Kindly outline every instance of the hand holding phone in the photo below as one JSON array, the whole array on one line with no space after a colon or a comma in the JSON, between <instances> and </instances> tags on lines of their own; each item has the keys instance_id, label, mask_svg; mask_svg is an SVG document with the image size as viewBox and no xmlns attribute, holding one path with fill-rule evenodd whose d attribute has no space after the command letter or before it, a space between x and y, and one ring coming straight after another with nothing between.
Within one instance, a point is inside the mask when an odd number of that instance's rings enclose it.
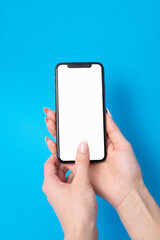
<instances>
[{"instance_id":1,"label":"hand holding phone","mask_svg":"<svg viewBox=\"0 0 160 240\"><path fill-rule=\"evenodd\" d=\"M97 203L95 193L90 183L89 176L89 150L87 142L81 142L77 150L75 163L76 173L71 175L69 174L67 178L65 178L65 174L68 169L66 164L59 164L57 158L53 155L49 158L45 164L44 169L44 182L42 187L43 191L46 195L49 202L55 211L59 219L63 229L65 237L65 240L69 239L84 240L98 240L98 233L96 224L97 214Z\"/></svg>"}]
</instances>

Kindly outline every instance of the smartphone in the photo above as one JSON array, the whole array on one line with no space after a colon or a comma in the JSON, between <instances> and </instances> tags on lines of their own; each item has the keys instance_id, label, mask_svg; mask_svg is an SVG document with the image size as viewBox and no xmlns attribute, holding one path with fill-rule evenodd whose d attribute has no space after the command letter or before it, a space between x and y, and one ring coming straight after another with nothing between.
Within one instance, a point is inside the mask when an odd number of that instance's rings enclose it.
<instances>
[{"instance_id":1,"label":"smartphone","mask_svg":"<svg viewBox=\"0 0 160 240\"><path fill-rule=\"evenodd\" d=\"M60 63L56 65L55 70L55 86L56 108L56 127L57 157L60 162L67 163L75 161L76 153L78 146L81 141L87 141L89 147L90 153L90 161L103 161L106 157L107 154L106 149L106 125L105 116L106 112L105 105L105 100L104 73L104 68L102 64L98 62L73 62L71 63Z\"/></svg>"}]
</instances>

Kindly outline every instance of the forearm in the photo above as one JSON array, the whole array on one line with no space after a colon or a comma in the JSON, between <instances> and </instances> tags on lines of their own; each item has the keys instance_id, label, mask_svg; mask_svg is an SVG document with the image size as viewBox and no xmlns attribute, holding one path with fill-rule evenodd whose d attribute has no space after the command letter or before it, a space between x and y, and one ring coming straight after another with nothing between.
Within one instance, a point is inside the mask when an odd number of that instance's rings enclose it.
<instances>
[{"instance_id":1,"label":"forearm","mask_svg":"<svg viewBox=\"0 0 160 240\"><path fill-rule=\"evenodd\" d=\"M132 191L124 200L120 206L118 207L117 211L126 229L132 240L139 240L143 239L148 240L156 240L160 239L160 210L158 206L144 185L141 189Z\"/></svg>"},{"instance_id":2,"label":"forearm","mask_svg":"<svg viewBox=\"0 0 160 240\"><path fill-rule=\"evenodd\" d=\"M70 230L65 233L65 237L64 240L83 240L81 239L86 240L98 240L98 232L97 227L96 225L92 225L86 224L88 225L85 225L80 228L75 228Z\"/></svg>"}]
</instances>

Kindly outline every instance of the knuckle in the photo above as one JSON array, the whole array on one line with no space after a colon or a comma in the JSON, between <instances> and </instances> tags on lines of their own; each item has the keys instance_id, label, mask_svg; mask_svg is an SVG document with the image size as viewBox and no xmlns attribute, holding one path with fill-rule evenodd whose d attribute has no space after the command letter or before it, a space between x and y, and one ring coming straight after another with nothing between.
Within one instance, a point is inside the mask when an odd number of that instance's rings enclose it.
<instances>
[{"instance_id":1,"label":"knuckle","mask_svg":"<svg viewBox=\"0 0 160 240\"><path fill-rule=\"evenodd\" d=\"M45 162L44 165L44 169L46 169L47 162Z\"/></svg>"},{"instance_id":2,"label":"knuckle","mask_svg":"<svg viewBox=\"0 0 160 240\"><path fill-rule=\"evenodd\" d=\"M43 182L42 189L43 193L47 192L46 191L46 188L44 183Z\"/></svg>"},{"instance_id":3,"label":"knuckle","mask_svg":"<svg viewBox=\"0 0 160 240\"><path fill-rule=\"evenodd\" d=\"M80 164L86 164L84 163L88 162L88 158L89 158L88 154L84 153L83 153L79 154L79 156L77 158L77 162Z\"/></svg>"},{"instance_id":4,"label":"knuckle","mask_svg":"<svg viewBox=\"0 0 160 240\"><path fill-rule=\"evenodd\" d=\"M132 146L130 142L128 141L125 142L126 147L128 150L132 150Z\"/></svg>"},{"instance_id":5,"label":"knuckle","mask_svg":"<svg viewBox=\"0 0 160 240\"><path fill-rule=\"evenodd\" d=\"M82 158L79 158L77 159L78 165L84 164L85 163L85 159L81 157Z\"/></svg>"},{"instance_id":6,"label":"knuckle","mask_svg":"<svg viewBox=\"0 0 160 240\"><path fill-rule=\"evenodd\" d=\"M49 164L49 158L44 164L44 170L48 168Z\"/></svg>"},{"instance_id":7,"label":"knuckle","mask_svg":"<svg viewBox=\"0 0 160 240\"><path fill-rule=\"evenodd\" d=\"M45 195L47 195L47 188L46 181L45 178L42 186L42 190Z\"/></svg>"},{"instance_id":8,"label":"knuckle","mask_svg":"<svg viewBox=\"0 0 160 240\"><path fill-rule=\"evenodd\" d=\"M44 164L44 167L45 169L48 164L47 160Z\"/></svg>"},{"instance_id":9,"label":"knuckle","mask_svg":"<svg viewBox=\"0 0 160 240\"><path fill-rule=\"evenodd\" d=\"M76 174L75 179L73 186L74 186L76 190L78 188L83 188L85 186L89 185L89 177L86 177L84 178L79 175L77 175Z\"/></svg>"},{"instance_id":10,"label":"knuckle","mask_svg":"<svg viewBox=\"0 0 160 240\"><path fill-rule=\"evenodd\" d=\"M132 151L133 149L131 143L127 140L126 139L122 141L121 142L119 146L120 148L128 151Z\"/></svg>"}]
</instances>

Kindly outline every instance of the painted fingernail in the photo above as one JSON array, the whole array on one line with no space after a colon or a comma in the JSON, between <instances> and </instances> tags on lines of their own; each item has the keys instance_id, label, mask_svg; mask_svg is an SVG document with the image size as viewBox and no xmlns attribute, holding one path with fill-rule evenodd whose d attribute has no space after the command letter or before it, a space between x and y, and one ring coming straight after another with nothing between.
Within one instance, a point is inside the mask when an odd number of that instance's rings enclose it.
<instances>
[{"instance_id":1,"label":"painted fingernail","mask_svg":"<svg viewBox=\"0 0 160 240\"><path fill-rule=\"evenodd\" d=\"M45 122L46 124L49 120L48 117L45 117Z\"/></svg>"},{"instance_id":2,"label":"painted fingernail","mask_svg":"<svg viewBox=\"0 0 160 240\"><path fill-rule=\"evenodd\" d=\"M46 144L48 142L49 138L47 137L45 137Z\"/></svg>"},{"instance_id":3,"label":"painted fingernail","mask_svg":"<svg viewBox=\"0 0 160 240\"><path fill-rule=\"evenodd\" d=\"M106 108L106 112L108 113L109 117L113 118L112 117L112 116L109 110Z\"/></svg>"},{"instance_id":4,"label":"painted fingernail","mask_svg":"<svg viewBox=\"0 0 160 240\"><path fill-rule=\"evenodd\" d=\"M47 107L43 108L44 111L47 116L49 109L50 108L45 108Z\"/></svg>"},{"instance_id":5,"label":"painted fingernail","mask_svg":"<svg viewBox=\"0 0 160 240\"><path fill-rule=\"evenodd\" d=\"M80 143L78 148L79 152L83 153L87 153L89 150L88 143L84 141Z\"/></svg>"}]
</instances>

